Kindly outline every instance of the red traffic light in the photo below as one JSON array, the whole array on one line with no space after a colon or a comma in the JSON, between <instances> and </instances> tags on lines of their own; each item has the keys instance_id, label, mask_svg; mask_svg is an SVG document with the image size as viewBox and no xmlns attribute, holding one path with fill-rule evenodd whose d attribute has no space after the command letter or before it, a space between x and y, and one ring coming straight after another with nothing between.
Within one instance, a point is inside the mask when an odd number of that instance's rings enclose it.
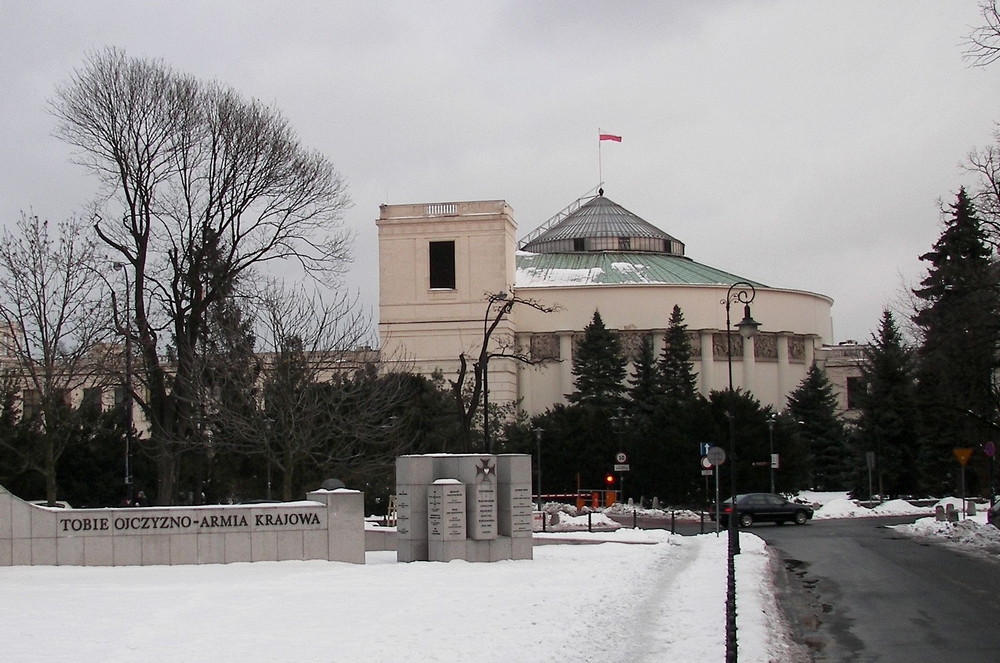
<instances>
[{"instance_id":1,"label":"red traffic light","mask_svg":"<svg viewBox=\"0 0 1000 663\"><path fill-rule=\"evenodd\" d=\"M606 482L609 486L613 485L615 481L615 477L611 474L607 474L605 480Z\"/></svg>"}]
</instances>

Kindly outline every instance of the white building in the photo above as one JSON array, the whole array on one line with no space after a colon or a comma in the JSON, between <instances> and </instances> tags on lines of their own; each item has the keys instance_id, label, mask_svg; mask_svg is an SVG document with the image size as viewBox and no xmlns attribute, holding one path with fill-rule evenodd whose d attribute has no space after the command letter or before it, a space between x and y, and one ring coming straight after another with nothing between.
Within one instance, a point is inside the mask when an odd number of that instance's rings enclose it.
<instances>
[{"instance_id":1,"label":"white building","mask_svg":"<svg viewBox=\"0 0 1000 663\"><path fill-rule=\"evenodd\" d=\"M832 344L831 298L813 292L771 287L694 261L684 255L684 244L601 194L572 207L518 243L513 210L503 201L488 201L381 206L379 219L380 331L382 349L390 356L406 356L422 374L439 369L454 379L462 352L475 359L482 343L488 293L509 292L559 309L547 314L524 305L516 305L494 334L495 341L514 340L535 359L552 359L541 365L526 365L500 356L489 361L490 402L519 401L522 409L533 415L563 400L573 391L572 360L574 346L597 309L608 327L619 331L628 350L634 352L643 334L653 334L656 353L660 351L673 305L680 305L691 337L699 389L704 394L728 387L725 299L731 284L747 280L757 289L751 312L762 327L750 343L733 331L734 386L751 391L763 404L783 408L787 394L799 384L824 344ZM733 325L743 317L743 305L733 304L731 315Z\"/></svg>"}]
</instances>

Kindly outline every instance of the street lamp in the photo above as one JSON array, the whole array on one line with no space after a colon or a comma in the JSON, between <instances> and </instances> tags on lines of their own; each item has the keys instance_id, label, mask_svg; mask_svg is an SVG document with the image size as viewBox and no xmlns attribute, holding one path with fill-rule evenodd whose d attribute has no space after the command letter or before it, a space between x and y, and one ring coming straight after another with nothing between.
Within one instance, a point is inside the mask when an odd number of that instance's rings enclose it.
<instances>
[{"instance_id":1,"label":"street lamp","mask_svg":"<svg viewBox=\"0 0 1000 663\"><path fill-rule=\"evenodd\" d=\"M769 444L770 456L769 460L770 472L770 492L775 494L775 482L774 471L775 467L774 458L774 429L776 421L776 416L773 412L766 421L769 431Z\"/></svg>"},{"instance_id":2,"label":"street lamp","mask_svg":"<svg viewBox=\"0 0 1000 663\"><path fill-rule=\"evenodd\" d=\"M484 317L484 325L483 342L479 360L482 372L483 400L483 414L484 452L488 454L491 452L489 405L488 365L490 354L488 348L490 337L493 331L499 324L504 315L510 313L514 303L513 299L509 299L508 293L503 292L493 293L488 296L488 305ZM498 301L502 303L491 326L490 319L494 306Z\"/></svg>"},{"instance_id":3,"label":"street lamp","mask_svg":"<svg viewBox=\"0 0 1000 663\"><path fill-rule=\"evenodd\" d=\"M732 303L736 302L744 304L744 318L736 325L739 332L745 341L752 339L760 325L751 317L750 304L755 299L755 289L749 282L741 281L729 287L726 299L722 300L726 311L726 326L729 396L728 410L729 426L730 484L731 499L733 503L729 521L730 547L733 555L740 553L739 536L739 519L736 498L736 462L737 458L735 448L735 395L733 383L731 329L732 327L730 310Z\"/></svg>"},{"instance_id":4,"label":"street lamp","mask_svg":"<svg viewBox=\"0 0 1000 663\"><path fill-rule=\"evenodd\" d=\"M744 318L736 326L745 343L752 338L760 325L751 317L750 304L755 298L755 290L752 284L741 280L729 287L726 298L721 303L725 305L729 391L728 416L729 422L730 486L732 509L729 519L729 542L727 558L726 641L726 663L737 663L738 649L736 634L736 596L734 555L740 554L739 537L739 520L736 485L735 418L735 394L733 385L732 368L731 320L730 311L733 302L743 303L744 307Z\"/></svg>"},{"instance_id":5,"label":"street lamp","mask_svg":"<svg viewBox=\"0 0 1000 663\"><path fill-rule=\"evenodd\" d=\"M114 262L112 268L123 273L126 287L125 306L125 343L123 404L125 411L125 483L127 504L131 505L133 500L133 484L130 459L133 433L132 388L131 308L130 301L132 294L128 272L124 263Z\"/></svg>"}]
</instances>

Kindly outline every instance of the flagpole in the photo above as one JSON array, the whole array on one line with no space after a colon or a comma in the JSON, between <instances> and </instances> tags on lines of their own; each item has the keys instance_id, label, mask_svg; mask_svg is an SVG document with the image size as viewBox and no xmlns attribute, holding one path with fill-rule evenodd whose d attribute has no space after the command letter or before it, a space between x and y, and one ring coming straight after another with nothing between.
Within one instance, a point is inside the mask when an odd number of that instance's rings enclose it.
<instances>
[{"instance_id":1,"label":"flagpole","mask_svg":"<svg viewBox=\"0 0 1000 663\"><path fill-rule=\"evenodd\" d=\"M600 140L601 130L599 126L599 142L598 140L599 148L599 187L603 185L602 164L601 155L601 143L604 142Z\"/></svg>"}]
</instances>

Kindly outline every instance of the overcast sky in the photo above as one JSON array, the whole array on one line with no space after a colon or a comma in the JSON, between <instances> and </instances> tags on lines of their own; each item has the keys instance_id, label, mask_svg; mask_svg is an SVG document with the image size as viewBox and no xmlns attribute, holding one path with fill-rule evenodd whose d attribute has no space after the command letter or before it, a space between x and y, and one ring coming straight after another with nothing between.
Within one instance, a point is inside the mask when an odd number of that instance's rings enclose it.
<instances>
[{"instance_id":1,"label":"overcast sky","mask_svg":"<svg viewBox=\"0 0 1000 663\"><path fill-rule=\"evenodd\" d=\"M52 136L56 121L46 111L47 101L90 51L116 45L131 55L155 57L198 77L219 80L283 110L306 144L323 152L348 179L354 204L344 221L356 234L353 265L345 283L376 313L378 204L504 199L513 207L521 237L598 183L598 128L624 138L602 148L606 196L685 242L691 259L773 286L808 290L832 296L835 340L868 340L884 308L924 273L918 258L941 233L940 199L950 202L960 186L975 183L959 166L970 149L988 145L1000 114L1000 67L973 70L962 58L964 38L980 20L975 0L792 2L412 2L20 2L0 0L0 224L10 224L24 209L56 221L82 208L97 192L97 182L69 161L70 149Z\"/></svg>"}]
</instances>

